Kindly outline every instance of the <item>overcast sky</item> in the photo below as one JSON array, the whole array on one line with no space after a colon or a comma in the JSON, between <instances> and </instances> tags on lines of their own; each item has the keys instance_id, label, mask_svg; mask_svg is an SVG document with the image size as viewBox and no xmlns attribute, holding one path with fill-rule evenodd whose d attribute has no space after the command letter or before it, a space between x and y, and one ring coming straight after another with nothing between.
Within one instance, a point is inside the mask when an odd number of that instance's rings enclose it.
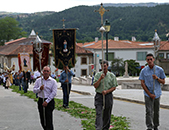
<instances>
[{"instance_id":1,"label":"overcast sky","mask_svg":"<svg viewBox=\"0 0 169 130\"><path fill-rule=\"evenodd\" d=\"M169 3L169 0L119 0L115 2L112 2L115 0L101 0L103 1L97 0L25 0L2 0L0 3L0 11L15 12L26 13L30 13L46 11L55 11L57 12L62 11L69 8L80 5L94 5L104 3L145 3L149 2L162 3Z\"/></svg>"}]
</instances>

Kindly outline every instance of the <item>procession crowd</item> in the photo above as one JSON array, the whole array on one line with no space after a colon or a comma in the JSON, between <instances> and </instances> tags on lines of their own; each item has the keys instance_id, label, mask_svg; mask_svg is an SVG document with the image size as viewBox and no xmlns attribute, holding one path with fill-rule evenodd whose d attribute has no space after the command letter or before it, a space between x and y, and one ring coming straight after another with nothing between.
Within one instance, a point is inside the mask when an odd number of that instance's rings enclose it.
<instances>
[{"instance_id":1,"label":"procession crowd","mask_svg":"<svg viewBox=\"0 0 169 130\"><path fill-rule=\"evenodd\" d=\"M39 71L29 72L31 71L20 71L20 70L17 72L6 72L0 73L0 84L3 84L4 88L7 89L12 85L15 84L13 85L19 86L19 90L23 90L24 92L25 93L26 93L28 88L29 88L29 84L30 84L34 83L36 79L40 77L41 75ZM54 71L51 75L51 77L56 79L57 77L54 73Z\"/></svg>"},{"instance_id":2,"label":"procession crowd","mask_svg":"<svg viewBox=\"0 0 169 130\"><path fill-rule=\"evenodd\" d=\"M51 70L49 66L44 66L41 74L38 70L33 73L29 72L30 71L22 72L21 71L14 73L4 73L0 74L0 84L3 83L3 86L7 89L12 84L19 86L19 90L21 90L21 85L26 94L28 87L28 83L35 83L34 85L33 92L37 94L38 100L38 108L40 119L41 124L44 130L54 130L53 125L53 111L55 107L55 103L54 98L57 93L57 83L55 79L57 75L51 74ZM160 124L159 120L160 102L160 97L162 93L160 84L165 84L165 79L166 77L164 71L161 67L154 64L155 59L152 53L146 55L146 61L148 65L142 69L140 73L139 80L141 81L141 85L144 90L145 103L145 107L146 111L145 116L146 117L145 122L148 130L157 130ZM118 85L116 77L114 74L108 71L108 61L104 60L101 64L102 68L102 71L96 73L93 80L93 84L96 93L94 98L94 102L96 113L95 126L96 130L109 130L110 126L112 109L113 107L113 93ZM69 96L71 88L71 79L74 74L72 70L70 70L68 66L64 66L61 74L59 78L59 83L60 81L63 93L63 107L67 109L69 108Z\"/></svg>"}]
</instances>

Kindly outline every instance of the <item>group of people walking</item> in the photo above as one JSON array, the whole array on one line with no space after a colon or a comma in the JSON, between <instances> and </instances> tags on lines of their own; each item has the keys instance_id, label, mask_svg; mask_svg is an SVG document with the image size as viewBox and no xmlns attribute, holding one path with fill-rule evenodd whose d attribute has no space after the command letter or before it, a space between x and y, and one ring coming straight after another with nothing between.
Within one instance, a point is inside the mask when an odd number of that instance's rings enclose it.
<instances>
[{"instance_id":1,"label":"group of people walking","mask_svg":"<svg viewBox=\"0 0 169 130\"><path fill-rule=\"evenodd\" d=\"M153 55L151 54L147 54L146 59L148 65L144 68L142 69L140 73L139 80L141 81L141 85L144 91L145 98L146 118L146 122L147 130L158 130L158 126L160 125L159 120L160 100L161 92L161 88L160 83L164 84L166 76L162 68L154 64L155 59ZM112 73L108 71L108 61L103 61L102 67L102 71L95 74L93 82L93 85L95 89L96 93L94 100L94 103L96 112L96 116L95 125L96 130L108 130L110 126L111 116L113 105L113 91L115 91L118 84L116 78L116 76ZM34 89L33 88L34 93L38 93L39 98L38 105L41 123L44 130L53 130L53 119L52 114L54 107L54 102L53 100L57 92L57 83L54 79L50 77L50 68L46 66L46 67L43 68L43 86L40 79L36 80L35 84ZM64 66L64 69L61 74L59 80L60 83L61 81L61 85L63 93L63 107L65 108L69 108L69 96L71 88L71 78L74 74L69 68L68 66ZM45 108L45 115L46 115L45 119L46 123L44 121L44 115L43 108Z\"/></svg>"},{"instance_id":2,"label":"group of people walking","mask_svg":"<svg viewBox=\"0 0 169 130\"><path fill-rule=\"evenodd\" d=\"M141 85L144 91L145 105L146 114L145 114L147 130L157 130L160 124L159 119L160 104L161 88L161 83L164 84L166 76L165 75L164 70L160 67L154 64L155 60L153 54L147 54L146 59L147 65L142 69L140 73L139 80L141 81ZM108 130L110 126L111 116L113 105L113 93L118 85L116 78L114 74L108 71L108 61L103 61L101 65L103 70L97 73L96 73L94 77L93 83L94 89L95 87L96 94L94 98L94 103L96 112L96 116L95 125L96 130ZM45 66L42 71L43 75L41 78L37 78L34 85L33 92L38 94L38 107L40 118L41 124L44 130L54 130L53 123L53 112L55 105L54 98L57 93L57 89L58 85L55 79L51 77L51 71L49 66ZM61 85L63 93L63 108L69 108L69 96L71 88L71 79L74 74L72 70L70 70L68 66L64 66L63 70L60 76L59 81ZM25 82L22 85L24 92L27 92L29 77L31 77L30 74L23 72L18 72L15 77L15 84L19 85L19 89L21 90L21 82ZM8 82L8 78L6 78L6 83ZM2 76L0 81L2 82Z\"/></svg>"}]
</instances>

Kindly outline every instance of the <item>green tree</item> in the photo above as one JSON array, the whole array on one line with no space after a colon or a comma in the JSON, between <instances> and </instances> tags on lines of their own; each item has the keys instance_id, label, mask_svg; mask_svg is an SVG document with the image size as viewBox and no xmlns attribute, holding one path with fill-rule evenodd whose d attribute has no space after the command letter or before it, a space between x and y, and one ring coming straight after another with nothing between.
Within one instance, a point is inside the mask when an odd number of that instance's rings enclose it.
<instances>
[{"instance_id":1,"label":"green tree","mask_svg":"<svg viewBox=\"0 0 169 130\"><path fill-rule=\"evenodd\" d=\"M139 74L140 70L141 69L136 68L140 66L140 64L134 60L130 59L131 60L125 60L124 63L127 62L128 64L128 71L129 75L135 75L136 73Z\"/></svg>"},{"instance_id":2,"label":"green tree","mask_svg":"<svg viewBox=\"0 0 169 130\"><path fill-rule=\"evenodd\" d=\"M6 18L0 19L0 45L4 45L4 43L12 39L16 39L22 37L26 35L26 32L22 31L22 28L19 27L19 22L17 22L14 18L8 17L4 17Z\"/></svg>"},{"instance_id":3,"label":"green tree","mask_svg":"<svg viewBox=\"0 0 169 130\"><path fill-rule=\"evenodd\" d=\"M115 58L113 59L111 65L112 63L112 68L111 69L113 73L117 76L118 75L123 75L124 71L124 62L122 58Z\"/></svg>"}]
</instances>

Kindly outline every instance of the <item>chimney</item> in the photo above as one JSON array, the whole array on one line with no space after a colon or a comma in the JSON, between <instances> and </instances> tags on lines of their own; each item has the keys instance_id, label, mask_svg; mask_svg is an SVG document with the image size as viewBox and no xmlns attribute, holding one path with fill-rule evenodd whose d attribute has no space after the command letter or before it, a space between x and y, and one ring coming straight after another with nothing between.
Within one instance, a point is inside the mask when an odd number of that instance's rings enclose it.
<instances>
[{"instance_id":1,"label":"chimney","mask_svg":"<svg viewBox=\"0 0 169 130\"><path fill-rule=\"evenodd\" d=\"M114 37L114 41L119 41L119 37Z\"/></svg>"},{"instance_id":2,"label":"chimney","mask_svg":"<svg viewBox=\"0 0 169 130\"><path fill-rule=\"evenodd\" d=\"M98 42L98 37L95 37L95 43Z\"/></svg>"},{"instance_id":3,"label":"chimney","mask_svg":"<svg viewBox=\"0 0 169 130\"><path fill-rule=\"evenodd\" d=\"M136 39L133 35L132 37L132 41L135 42L136 40Z\"/></svg>"}]
</instances>

